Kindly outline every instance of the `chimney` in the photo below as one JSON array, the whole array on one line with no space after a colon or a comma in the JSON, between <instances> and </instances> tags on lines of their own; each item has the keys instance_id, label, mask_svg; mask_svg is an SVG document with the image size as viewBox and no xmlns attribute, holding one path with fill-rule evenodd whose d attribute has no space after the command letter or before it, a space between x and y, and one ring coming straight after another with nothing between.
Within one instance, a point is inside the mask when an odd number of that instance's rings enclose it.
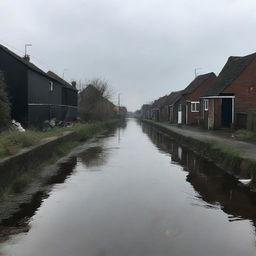
<instances>
[{"instance_id":1,"label":"chimney","mask_svg":"<svg viewBox=\"0 0 256 256\"><path fill-rule=\"evenodd\" d=\"M24 55L23 59L29 62L30 60L30 56L26 54L27 55Z\"/></svg>"},{"instance_id":2,"label":"chimney","mask_svg":"<svg viewBox=\"0 0 256 256\"><path fill-rule=\"evenodd\" d=\"M72 81L71 84L75 89L76 87L76 81Z\"/></svg>"}]
</instances>

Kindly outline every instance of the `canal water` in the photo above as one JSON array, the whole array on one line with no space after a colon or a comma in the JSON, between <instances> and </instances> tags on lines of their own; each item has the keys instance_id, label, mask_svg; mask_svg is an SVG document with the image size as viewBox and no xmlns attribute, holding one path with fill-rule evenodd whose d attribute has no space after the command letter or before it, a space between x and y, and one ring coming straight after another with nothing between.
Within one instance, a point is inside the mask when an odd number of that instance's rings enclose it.
<instances>
[{"instance_id":1,"label":"canal water","mask_svg":"<svg viewBox=\"0 0 256 256\"><path fill-rule=\"evenodd\" d=\"M256 214L256 196L241 186L230 176L188 150L178 145L170 138L150 126L141 124L135 120L128 120L126 125L107 135L97 138L91 146L75 157L71 157L67 162L59 166L63 176L54 178L51 182L51 188L47 195L36 194L33 202L10 220L6 220L5 225L10 227L22 225L27 227L26 231L12 236L0 245L0 255L7 256L139 256L182 256L186 255L195 256L256 256L255 228Z\"/></svg>"}]
</instances>

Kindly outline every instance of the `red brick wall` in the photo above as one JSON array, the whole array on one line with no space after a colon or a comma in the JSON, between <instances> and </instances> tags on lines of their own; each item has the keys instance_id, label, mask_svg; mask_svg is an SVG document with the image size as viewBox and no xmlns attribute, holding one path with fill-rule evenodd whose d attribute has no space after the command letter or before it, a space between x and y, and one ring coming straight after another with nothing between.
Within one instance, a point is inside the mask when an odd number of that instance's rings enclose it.
<instances>
[{"instance_id":1,"label":"red brick wall","mask_svg":"<svg viewBox=\"0 0 256 256\"><path fill-rule=\"evenodd\" d=\"M187 100L196 101L200 101L200 98L204 92L208 87L216 78L215 76L211 76L203 82L194 92L188 95L186 95Z\"/></svg>"},{"instance_id":2,"label":"red brick wall","mask_svg":"<svg viewBox=\"0 0 256 256\"><path fill-rule=\"evenodd\" d=\"M189 125L190 124L198 124L200 116L200 112L191 112L191 103L189 102L187 102L188 119L188 121L187 119Z\"/></svg>"},{"instance_id":3,"label":"red brick wall","mask_svg":"<svg viewBox=\"0 0 256 256\"><path fill-rule=\"evenodd\" d=\"M221 127L221 111L222 99L214 99L214 128L217 129Z\"/></svg>"},{"instance_id":4,"label":"red brick wall","mask_svg":"<svg viewBox=\"0 0 256 256\"><path fill-rule=\"evenodd\" d=\"M235 95L235 113L244 112L246 112L251 109L256 109L256 58L241 74L228 88L224 90L224 93L234 93Z\"/></svg>"},{"instance_id":5,"label":"red brick wall","mask_svg":"<svg viewBox=\"0 0 256 256\"><path fill-rule=\"evenodd\" d=\"M193 101L199 101L200 103L200 98L204 92L211 84L216 78L214 75L212 75L201 84L195 91L190 94L186 95L186 100ZM200 116L200 112L191 112L191 107L189 103L188 106L188 124L192 124L196 123L196 125L199 121L201 117ZM201 109L201 106L200 107Z\"/></svg>"},{"instance_id":6,"label":"red brick wall","mask_svg":"<svg viewBox=\"0 0 256 256\"><path fill-rule=\"evenodd\" d=\"M201 99L200 104L201 102L200 110L200 114L201 124L204 128L208 129L208 128L212 129L216 129L220 127L221 125L221 99L208 99L208 111L205 111L204 108L203 103L203 99Z\"/></svg>"},{"instance_id":7,"label":"red brick wall","mask_svg":"<svg viewBox=\"0 0 256 256\"><path fill-rule=\"evenodd\" d=\"M169 121L169 107L168 105L164 105L164 106L160 108L160 120L161 122L165 122Z\"/></svg>"}]
</instances>

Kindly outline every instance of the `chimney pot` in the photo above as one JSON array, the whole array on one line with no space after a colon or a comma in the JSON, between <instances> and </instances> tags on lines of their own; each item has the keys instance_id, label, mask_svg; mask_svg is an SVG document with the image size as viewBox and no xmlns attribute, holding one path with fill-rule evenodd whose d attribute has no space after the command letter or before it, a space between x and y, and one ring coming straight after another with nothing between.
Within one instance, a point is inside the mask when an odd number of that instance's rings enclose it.
<instances>
[{"instance_id":1,"label":"chimney pot","mask_svg":"<svg viewBox=\"0 0 256 256\"><path fill-rule=\"evenodd\" d=\"M72 81L71 84L75 89L76 87L76 81Z\"/></svg>"},{"instance_id":2,"label":"chimney pot","mask_svg":"<svg viewBox=\"0 0 256 256\"><path fill-rule=\"evenodd\" d=\"M29 62L30 60L30 56L28 55L24 55L23 59Z\"/></svg>"}]
</instances>

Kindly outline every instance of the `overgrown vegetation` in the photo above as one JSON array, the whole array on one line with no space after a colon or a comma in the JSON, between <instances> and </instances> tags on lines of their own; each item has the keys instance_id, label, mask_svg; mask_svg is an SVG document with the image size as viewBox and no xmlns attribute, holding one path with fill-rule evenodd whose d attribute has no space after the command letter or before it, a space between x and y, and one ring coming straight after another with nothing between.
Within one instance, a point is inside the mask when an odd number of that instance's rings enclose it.
<instances>
[{"instance_id":1,"label":"overgrown vegetation","mask_svg":"<svg viewBox=\"0 0 256 256\"><path fill-rule=\"evenodd\" d=\"M27 130L26 132L12 131L6 131L1 133L0 138L0 158L16 154L20 149L28 147L38 144L42 139L56 136L60 136L64 134L64 132L69 131L74 132L77 141L84 141L92 136L96 133L106 128L110 125L116 121L110 121L108 122L99 122L83 124L76 124L71 127L67 128L56 128L46 132L42 132L38 130Z\"/></svg>"},{"instance_id":2,"label":"overgrown vegetation","mask_svg":"<svg viewBox=\"0 0 256 256\"><path fill-rule=\"evenodd\" d=\"M46 132L42 132L34 130L28 130L25 132L20 132L16 130L12 130L3 132L0 135L0 158L7 156L16 154L21 148L24 148L29 147L34 145L44 138L48 137L57 136L61 135L64 131L60 129L55 129L52 131Z\"/></svg>"},{"instance_id":3,"label":"overgrown vegetation","mask_svg":"<svg viewBox=\"0 0 256 256\"><path fill-rule=\"evenodd\" d=\"M1 71L0 73L0 131L1 131L7 128L10 124L11 119L10 118L10 103L5 89L6 87L3 73Z\"/></svg>"},{"instance_id":4,"label":"overgrown vegetation","mask_svg":"<svg viewBox=\"0 0 256 256\"><path fill-rule=\"evenodd\" d=\"M0 136L1 140L0 144L0 148L7 146L11 148L15 148L15 150L10 152L5 152L9 154L9 155L15 153L23 147L30 146L37 144L39 140L50 136L62 135L66 131L72 131L74 134L73 139L66 140L55 147L52 152L51 157L46 160L41 162L36 168L29 169L25 171L21 171L17 170L17 173L15 172L9 182L4 180L2 184L0 184L0 199L5 196L23 191L26 186L37 178L39 172L42 168L55 162L62 156L66 155L71 150L82 142L92 137L97 133L104 130L115 126L118 120L112 120L108 122L101 122L82 124L77 124L69 128L63 129L55 129L51 131L43 133L43 132L32 130L34 131L27 131L23 133L17 132L11 132L4 136ZM2 144L2 141L5 141L5 145Z\"/></svg>"},{"instance_id":5,"label":"overgrown vegetation","mask_svg":"<svg viewBox=\"0 0 256 256\"><path fill-rule=\"evenodd\" d=\"M241 129L242 130L238 130L234 133L234 137L240 140L243 140L256 139L256 132L254 132L249 130Z\"/></svg>"},{"instance_id":6,"label":"overgrown vegetation","mask_svg":"<svg viewBox=\"0 0 256 256\"><path fill-rule=\"evenodd\" d=\"M113 93L110 87L106 81L97 79L91 81L80 91L79 96L79 116L85 121L104 121L116 118L117 117L117 113L115 105L110 101L111 97L112 97Z\"/></svg>"}]
</instances>

